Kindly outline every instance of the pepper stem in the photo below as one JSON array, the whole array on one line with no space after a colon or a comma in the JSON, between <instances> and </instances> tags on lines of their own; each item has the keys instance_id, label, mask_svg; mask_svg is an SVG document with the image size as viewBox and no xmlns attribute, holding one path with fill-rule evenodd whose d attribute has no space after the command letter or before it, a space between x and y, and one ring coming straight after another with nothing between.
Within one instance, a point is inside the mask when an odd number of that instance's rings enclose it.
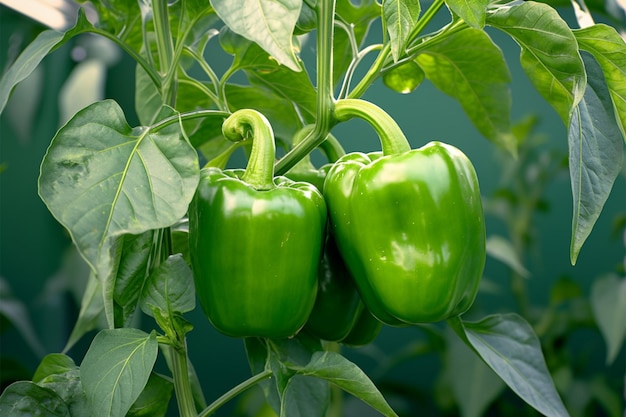
<instances>
[{"instance_id":1,"label":"pepper stem","mask_svg":"<svg viewBox=\"0 0 626 417\"><path fill-rule=\"evenodd\" d=\"M255 110L249 109L241 109L234 113L225 120L222 126L222 132L225 138L233 142L245 140L252 140L252 148L249 160L242 179L253 187L258 190L267 190L275 187L273 180L274 174L275 142L272 128L266 117L262 114Z\"/></svg>"},{"instance_id":2,"label":"pepper stem","mask_svg":"<svg viewBox=\"0 0 626 417\"><path fill-rule=\"evenodd\" d=\"M398 124L384 110L372 103L361 99L343 99L336 102L335 107L335 116L338 122L343 122L355 117L365 120L374 128L380 139L383 155L391 155L406 152L411 150L410 144Z\"/></svg>"}]
</instances>

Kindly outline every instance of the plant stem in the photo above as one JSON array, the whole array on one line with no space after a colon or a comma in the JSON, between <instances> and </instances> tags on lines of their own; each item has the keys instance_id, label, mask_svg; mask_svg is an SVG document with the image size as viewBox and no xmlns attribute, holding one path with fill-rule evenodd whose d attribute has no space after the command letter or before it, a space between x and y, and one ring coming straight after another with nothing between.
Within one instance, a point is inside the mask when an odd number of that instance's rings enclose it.
<instances>
[{"instance_id":1,"label":"plant stem","mask_svg":"<svg viewBox=\"0 0 626 417\"><path fill-rule=\"evenodd\" d=\"M198 118L211 117L215 117L226 118L230 116L230 113L225 112L217 110L199 110L197 111L189 112L171 116L162 120L155 124L150 126L150 131L154 133L175 123L185 120L189 120Z\"/></svg>"},{"instance_id":2,"label":"plant stem","mask_svg":"<svg viewBox=\"0 0 626 417\"><path fill-rule=\"evenodd\" d=\"M167 82L163 83L161 91L164 104L175 105L175 94L176 88L174 78L171 74L175 69L172 65L174 54L174 48L169 24L168 11L168 4L167 0L152 0L152 8L156 39L157 48L159 60L160 71L163 77Z\"/></svg>"},{"instance_id":3,"label":"plant stem","mask_svg":"<svg viewBox=\"0 0 626 417\"><path fill-rule=\"evenodd\" d=\"M390 57L391 49L391 44L387 41L374 62L366 74L350 93L347 98L360 98L371 85L381 74L381 70L385 65ZM434 0L434 1L418 21L411 31L407 39L406 44L410 44L425 28L439 10L445 3L444 0Z\"/></svg>"},{"instance_id":4,"label":"plant stem","mask_svg":"<svg viewBox=\"0 0 626 417\"><path fill-rule=\"evenodd\" d=\"M348 98L360 98L371 85L378 77L380 73L380 70L384 65L391 51L390 43L388 43L383 46L376 59L368 71L353 90L349 93Z\"/></svg>"},{"instance_id":5,"label":"plant stem","mask_svg":"<svg viewBox=\"0 0 626 417\"><path fill-rule=\"evenodd\" d=\"M186 342L183 337L182 346L172 347L167 347L170 352L171 366L174 379L174 386L180 417L197 417L197 410L195 409L195 405L189 377L187 358Z\"/></svg>"},{"instance_id":6,"label":"plant stem","mask_svg":"<svg viewBox=\"0 0 626 417\"><path fill-rule=\"evenodd\" d=\"M333 93L333 48L335 0L318 0L316 10L318 23L317 38L317 118L315 126L312 132L281 159L275 164L275 175L283 175L300 160L323 142L335 123L333 114L335 101Z\"/></svg>"},{"instance_id":7,"label":"plant stem","mask_svg":"<svg viewBox=\"0 0 626 417\"><path fill-rule=\"evenodd\" d=\"M421 33L443 5L445 4L445 0L434 0L433 2L418 21L411 31L407 39L407 43L405 44L410 44Z\"/></svg>"},{"instance_id":8,"label":"plant stem","mask_svg":"<svg viewBox=\"0 0 626 417\"><path fill-rule=\"evenodd\" d=\"M259 382L272 376L272 372L270 370L266 370L258 374L257 374L237 385L221 396L199 414L198 417L206 417L212 414L229 401L246 390Z\"/></svg>"},{"instance_id":9,"label":"plant stem","mask_svg":"<svg viewBox=\"0 0 626 417\"><path fill-rule=\"evenodd\" d=\"M155 71L154 67L149 64L142 56L137 53L125 42L113 34L107 32L98 28L92 27L87 31L104 37L112 41L125 51L133 60L139 64L148 75L156 87L160 88L162 83L159 74Z\"/></svg>"}]
</instances>

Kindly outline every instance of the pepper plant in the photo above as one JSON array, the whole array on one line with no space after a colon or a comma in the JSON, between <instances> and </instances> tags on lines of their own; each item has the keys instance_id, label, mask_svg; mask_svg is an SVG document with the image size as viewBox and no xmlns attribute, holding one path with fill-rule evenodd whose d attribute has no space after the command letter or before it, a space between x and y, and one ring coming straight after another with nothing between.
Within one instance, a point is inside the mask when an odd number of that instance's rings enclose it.
<instances>
[{"instance_id":1,"label":"pepper plant","mask_svg":"<svg viewBox=\"0 0 626 417\"><path fill-rule=\"evenodd\" d=\"M208 416L249 388L259 384L270 407L280 416L342 414L332 404L331 387L355 396L385 416L397 415L366 373L341 353L340 345L368 345L384 325L406 328L434 322L446 325L525 402L545 416L568 416L546 365L536 333L523 316L498 313L473 322L463 318L476 296L486 256L484 219L478 182L471 161L455 147L437 142L412 150L404 132L380 106L362 98L377 79L399 94L414 91L425 79L458 102L477 130L495 146L515 156L519 145L511 126L510 74L503 54L490 35L492 29L504 33L520 45L520 64L537 91L559 116L567 130L573 206L570 258L573 265L599 216L622 165L626 125L626 44L614 26L596 23L581 1L575 3L581 28L573 28L548 4L530 1L387 0L383 1L315 0L98 0L90 2L91 18L80 8L75 25L65 32L43 31L15 60L0 80L0 112L5 108L15 86L28 77L47 55L78 35L90 33L112 40L135 61L135 109L124 109L113 100L98 101L83 108L57 131L40 166L39 195L53 216L65 227L90 272L80 312L64 351L47 355L31 380L13 383L0 396L1 415L109 416L164 415L173 389L180 416ZM184 316L196 308L196 295L208 319L227 337L242 337L253 376L212 402L206 402L188 354L187 335L194 327ZM344 153L332 129L355 118L365 120L379 136L382 154ZM329 270L324 262L337 262L347 283L337 284L337 301L324 302L323 277ZM66 352L97 327L98 319L105 321L78 365ZM245 171L225 171L232 154L241 147L249 157ZM316 39L315 59L308 63L298 47L303 36ZM319 171L312 166L308 155L320 147L331 163ZM211 48L218 48L233 57L226 71L212 58ZM148 332L134 325L142 315L154 318L154 329ZM165 377L154 370L158 356L164 359L171 375ZM383 24L383 39L367 37L372 24ZM447 12L447 23L433 28L434 16ZM127 113L135 111L140 124L131 127L127 121ZM430 142L421 137L411 128L411 141ZM371 220L385 223L366 230Z\"/></svg>"}]
</instances>

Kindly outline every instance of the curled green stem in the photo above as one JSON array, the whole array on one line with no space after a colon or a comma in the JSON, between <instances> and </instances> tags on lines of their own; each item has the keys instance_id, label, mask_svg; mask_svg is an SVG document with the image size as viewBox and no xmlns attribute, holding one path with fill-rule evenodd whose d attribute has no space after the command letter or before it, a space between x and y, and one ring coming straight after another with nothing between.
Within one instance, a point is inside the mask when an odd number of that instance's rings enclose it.
<instances>
[{"instance_id":1,"label":"curled green stem","mask_svg":"<svg viewBox=\"0 0 626 417\"><path fill-rule=\"evenodd\" d=\"M242 179L253 187L258 190L266 190L275 187L273 180L274 172L275 144L273 131L269 122L265 116L256 110L248 109L243 109L235 112L222 124L222 132L225 138L233 142L238 142L244 140L252 140L252 148L248 164Z\"/></svg>"},{"instance_id":2,"label":"curled green stem","mask_svg":"<svg viewBox=\"0 0 626 417\"><path fill-rule=\"evenodd\" d=\"M372 103L361 99L344 99L336 102L335 107L335 116L338 122L346 121L355 117L362 119L371 125L379 136L384 156L406 152L411 149L410 144L399 126L390 115L379 107Z\"/></svg>"}]
</instances>

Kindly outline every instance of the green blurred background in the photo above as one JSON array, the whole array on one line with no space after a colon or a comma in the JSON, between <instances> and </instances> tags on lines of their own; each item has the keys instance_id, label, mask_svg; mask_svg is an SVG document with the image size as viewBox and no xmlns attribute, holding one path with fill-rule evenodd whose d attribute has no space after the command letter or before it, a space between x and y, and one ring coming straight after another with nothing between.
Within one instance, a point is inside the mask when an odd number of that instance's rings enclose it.
<instances>
[{"instance_id":1,"label":"green blurred background","mask_svg":"<svg viewBox=\"0 0 626 417\"><path fill-rule=\"evenodd\" d=\"M48 212L37 193L39 166L49 143L56 131L81 101L96 97L113 98L121 104L131 125L137 124L134 112L134 62L110 45L86 35L73 40L46 58L38 70L17 88L0 120L0 252L1 371L3 386L14 379L30 379L43 354L62 351L80 307L79 300L88 272L70 248L69 237ZM571 266L569 255L572 203L568 171L564 168L546 187L544 198L548 209L537 214L534 224L539 233L533 249L523 261L530 274L526 282L532 304L542 306L549 304L553 285L566 276L576 282L587 297L594 279L608 272L623 269L625 254L623 236L616 222L626 211L626 183L622 172L595 228L582 250L576 266ZM484 196L491 196L503 183L503 164L513 164L480 135L465 116L458 103L441 93L426 81L412 94L398 95L378 81L364 97L376 103L396 119L415 148L433 140L442 140L456 145L468 155L475 165ZM217 334L198 309L187 317L196 326L189 336L189 355L199 375L209 402L250 375L242 342ZM519 66L519 48L511 39L491 31L494 40L503 49L512 74L513 122L532 114L538 118L536 132L548 138L540 147L565 157L567 150L566 130L552 108L539 96ZM0 5L0 65L2 69L44 28L7 8ZM373 346L359 350L346 349L346 355L374 375L381 358L420 340L423 334L412 329L385 328ZM624 348L612 366L605 365L606 346L597 331L572 335L572 348L588 359L586 367L611 376L617 392L623 392L625 360ZM489 257L484 276L501 291L482 291L471 312L480 317L487 313L515 311L514 300L509 289L509 268ZM440 366L430 356L410 360L387 375L386 379L406 382L419 389L431 386ZM335 128L333 132L347 150L378 150L378 141L373 131L361 121L350 121ZM494 216L487 216L487 235L507 235L504 224ZM89 334L69 354L79 364L93 334ZM314 42L311 38L303 44L303 57L314 56ZM373 25L371 38L380 38L380 25ZM216 63L216 70L225 69L231 61L223 55L223 65ZM73 79L81 89L68 90L68 79ZM237 154L230 164L243 164L241 156ZM228 415L232 406L218 415Z\"/></svg>"}]
</instances>

